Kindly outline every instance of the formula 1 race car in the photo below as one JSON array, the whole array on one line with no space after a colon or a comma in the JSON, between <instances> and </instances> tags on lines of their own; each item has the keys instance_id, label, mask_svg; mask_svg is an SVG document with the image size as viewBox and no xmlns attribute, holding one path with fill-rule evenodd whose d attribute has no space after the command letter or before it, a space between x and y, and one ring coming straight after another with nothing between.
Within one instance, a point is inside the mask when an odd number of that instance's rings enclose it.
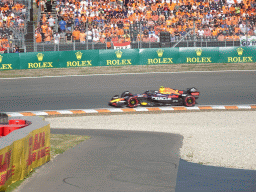
<instances>
[{"instance_id":1,"label":"formula 1 race car","mask_svg":"<svg viewBox=\"0 0 256 192\"><path fill-rule=\"evenodd\" d=\"M200 92L194 87L190 88L186 89L188 90L179 90L167 88L164 88L164 92L159 89L159 91L153 90L148 90L142 94L133 94L128 91L123 92L120 97L117 95L113 96L109 103L110 106L117 107L122 107L126 106L132 108L139 106L139 105L144 106L154 106L175 105L183 105L189 107L194 106L196 102L197 101L195 100L199 98Z\"/></svg>"}]
</instances>

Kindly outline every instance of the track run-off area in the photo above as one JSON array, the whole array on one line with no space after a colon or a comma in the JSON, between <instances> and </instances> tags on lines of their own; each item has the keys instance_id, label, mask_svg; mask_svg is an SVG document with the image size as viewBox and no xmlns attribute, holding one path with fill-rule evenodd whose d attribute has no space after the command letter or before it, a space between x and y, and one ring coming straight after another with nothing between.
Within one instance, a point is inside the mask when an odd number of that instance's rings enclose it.
<instances>
[{"instance_id":1,"label":"track run-off area","mask_svg":"<svg viewBox=\"0 0 256 192\"><path fill-rule=\"evenodd\" d=\"M20 191L44 191L50 189L56 191L178 191L256 191L256 167L254 159L256 150L256 110L256 71L224 71L220 72L194 72L100 75L6 79L0 79L0 104L1 112L7 112L10 116L31 115L45 115L46 121L50 122L53 133L91 135L92 139L66 152L42 167L17 190ZM147 90L158 90L160 86L170 87L182 90L191 87L195 87L201 92L195 108L164 107L151 109L139 107L135 109L109 109L108 102L112 96L127 91L134 93L142 93ZM81 111L78 116L73 111Z\"/></svg>"}]
</instances>

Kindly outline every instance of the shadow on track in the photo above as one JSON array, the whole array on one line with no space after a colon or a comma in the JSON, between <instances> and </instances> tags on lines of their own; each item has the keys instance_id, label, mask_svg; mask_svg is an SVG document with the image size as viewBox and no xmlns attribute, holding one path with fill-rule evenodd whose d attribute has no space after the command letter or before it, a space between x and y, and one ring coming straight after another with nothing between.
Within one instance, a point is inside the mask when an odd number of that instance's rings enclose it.
<instances>
[{"instance_id":1,"label":"shadow on track","mask_svg":"<svg viewBox=\"0 0 256 192\"><path fill-rule=\"evenodd\" d=\"M188 162L181 159L179 163L179 167L177 176L176 187L176 192L233 192L237 191L242 192L256 192L256 171L239 169L224 168L220 167L208 166Z\"/></svg>"}]
</instances>

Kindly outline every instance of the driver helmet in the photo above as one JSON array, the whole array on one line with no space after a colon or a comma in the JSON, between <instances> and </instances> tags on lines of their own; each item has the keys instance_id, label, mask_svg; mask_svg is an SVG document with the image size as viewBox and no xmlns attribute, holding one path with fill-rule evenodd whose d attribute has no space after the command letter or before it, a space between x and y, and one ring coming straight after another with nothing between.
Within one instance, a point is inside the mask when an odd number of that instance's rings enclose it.
<instances>
[{"instance_id":1,"label":"driver helmet","mask_svg":"<svg viewBox=\"0 0 256 192\"><path fill-rule=\"evenodd\" d=\"M161 93L163 93L165 90L164 86L160 86L159 91Z\"/></svg>"}]
</instances>

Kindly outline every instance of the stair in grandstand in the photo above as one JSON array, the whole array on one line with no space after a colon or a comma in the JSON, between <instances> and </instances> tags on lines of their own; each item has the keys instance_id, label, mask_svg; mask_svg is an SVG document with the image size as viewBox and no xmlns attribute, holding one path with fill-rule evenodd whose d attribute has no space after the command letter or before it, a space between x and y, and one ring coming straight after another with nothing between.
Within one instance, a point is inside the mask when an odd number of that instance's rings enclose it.
<instances>
[{"instance_id":1,"label":"stair in grandstand","mask_svg":"<svg viewBox=\"0 0 256 192\"><path fill-rule=\"evenodd\" d=\"M27 24L27 34L25 36L25 42L26 48L26 52L33 52L34 50L34 34L35 36L34 31L34 22L28 21Z\"/></svg>"},{"instance_id":2,"label":"stair in grandstand","mask_svg":"<svg viewBox=\"0 0 256 192\"><path fill-rule=\"evenodd\" d=\"M57 2L57 0L53 0L52 6L52 10L51 10L50 14L53 18L54 20L55 18L55 26L53 28L53 32L57 32L58 31L58 27L57 23L58 21L56 8ZM44 14L48 15L47 8L45 4L44 11L41 12L41 19L43 15Z\"/></svg>"}]
</instances>

